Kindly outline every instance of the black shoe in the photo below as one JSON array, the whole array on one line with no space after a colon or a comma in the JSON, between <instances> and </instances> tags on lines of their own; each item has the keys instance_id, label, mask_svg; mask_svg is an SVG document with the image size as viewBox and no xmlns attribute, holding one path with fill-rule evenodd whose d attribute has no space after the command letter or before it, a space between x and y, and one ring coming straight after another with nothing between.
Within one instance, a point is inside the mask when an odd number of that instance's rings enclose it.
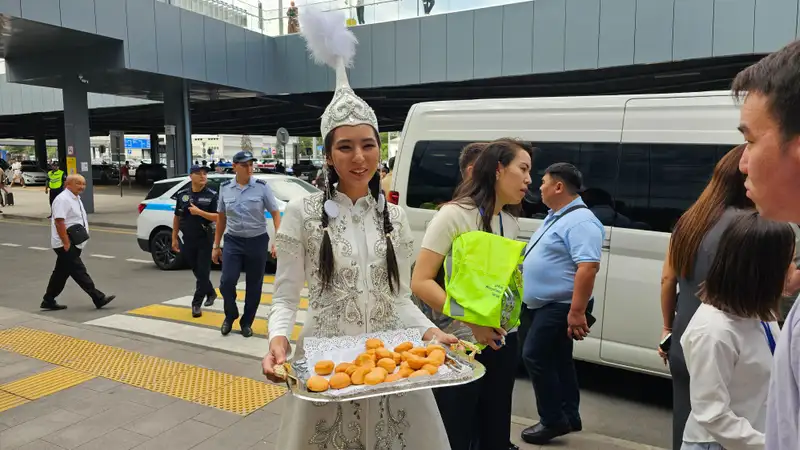
<instances>
[{"instance_id":1,"label":"black shoe","mask_svg":"<svg viewBox=\"0 0 800 450\"><path fill-rule=\"evenodd\" d=\"M547 427L539 423L534 425L523 430L520 437L527 443L535 445L545 445L553 439L567 434L571 431L568 423L555 427Z\"/></svg>"},{"instance_id":2,"label":"black shoe","mask_svg":"<svg viewBox=\"0 0 800 450\"><path fill-rule=\"evenodd\" d=\"M509 443L509 445L508 450L519 450L519 447L512 443Z\"/></svg>"},{"instance_id":3,"label":"black shoe","mask_svg":"<svg viewBox=\"0 0 800 450\"><path fill-rule=\"evenodd\" d=\"M40 308L44 310L49 310L54 311L67 309L67 306L65 305L58 304L55 300L49 301L45 300L40 304Z\"/></svg>"},{"instance_id":4,"label":"black shoe","mask_svg":"<svg viewBox=\"0 0 800 450\"><path fill-rule=\"evenodd\" d=\"M243 337L248 338L252 336L253 334L252 328L249 326L241 326L241 333Z\"/></svg>"},{"instance_id":5,"label":"black shoe","mask_svg":"<svg viewBox=\"0 0 800 450\"><path fill-rule=\"evenodd\" d=\"M208 294L206 300L204 304L204 306L208 307L213 306L216 299L217 299L217 295L216 292L211 293L213 294Z\"/></svg>"},{"instance_id":6,"label":"black shoe","mask_svg":"<svg viewBox=\"0 0 800 450\"><path fill-rule=\"evenodd\" d=\"M201 307L198 304L197 306L193 305L192 308L192 317L195 318L201 317L202 315Z\"/></svg>"},{"instance_id":7,"label":"black shoe","mask_svg":"<svg viewBox=\"0 0 800 450\"><path fill-rule=\"evenodd\" d=\"M111 296L106 296L102 299L94 302L97 309L101 309L115 299L117 297L114 295L109 295Z\"/></svg>"},{"instance_id":8,"label":"black shoe","mask_svg":"<svg viewBox=\"0 0 800 450\"><path fill-rule=\"evenodd\" d=\"M569 421L570 427L572 432L578 432L582 431L582 422L580 418L576 418L578 419L569 419Z\"/></svg>"},{"instance_id":9,"label":"black shoe","mask_svg":"<svg viewBox=\"0 0 800 450\"><path fill-rule=\"evenodd\" d=\"M228 335L231 332L232 328L232 324L226 320L222 322L221 329L221 334L224 336Z\"/></svg>"}]
</instances>

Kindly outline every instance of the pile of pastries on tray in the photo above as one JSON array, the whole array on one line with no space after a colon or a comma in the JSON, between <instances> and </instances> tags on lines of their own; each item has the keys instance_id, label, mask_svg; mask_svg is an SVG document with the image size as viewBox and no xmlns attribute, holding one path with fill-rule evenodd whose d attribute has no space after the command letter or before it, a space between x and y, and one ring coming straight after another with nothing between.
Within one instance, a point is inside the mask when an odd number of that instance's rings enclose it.
<instances>
[{"instance_id":1,"label":"pile of pastries on tray","mask_svg":"<svg viewBox=\"0 0 800 450\"><path fill-rule=\"evenodd\" d=\"M316 374L308 379L307 384L308 390L314 392L323 392L329 389L342 389L352 385L374 385L393 382L406 378L411 378L434 375L445 362L446 356L444 347L434 344L423 347L416 347L410 342L405 342L395 347L393 351L386 348L381 340L375 338L366 340L366 351L358 355L353 362L342 362L337 365L332 361L324 360L316 363L314 369ZM331 374L330 379L324 378Z\"/></svg>"}]
</instances>

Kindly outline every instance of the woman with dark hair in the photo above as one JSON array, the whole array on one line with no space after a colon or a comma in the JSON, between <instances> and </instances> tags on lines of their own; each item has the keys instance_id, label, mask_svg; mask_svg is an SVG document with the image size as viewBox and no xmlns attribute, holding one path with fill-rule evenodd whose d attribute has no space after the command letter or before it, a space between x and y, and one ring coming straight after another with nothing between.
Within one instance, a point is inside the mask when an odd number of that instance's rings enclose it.
<instances>
[{"instance_id":1,"label":"woman with dark hair","mask_svg":"<svg viewBox=\"0 0 800 450\"><path fill-rule=\"evenodd\" d=\"M787 269L794 255L794 233L789 225L760 218L756 212L741 212L736 214L722 236L705 280L698 294L702 302L691 319L681 339L685 358L691 379L690 388L691 411L683 435L682 450L762 450L765 446L764 435L768 389L774 353L779 331L776 321L787 275Z\"/></svg>"},{"instance_id":2,"label":"woman with dark hair","mask_svg":"<svg viewBox=\"0 0 800 450\"><path fill-rule=\"evenodd\" d=\"M684 427L691 408L689 400L689 377L680 343L684 330L701 303L696 294L705 278L715 254L720 237L739 210L755 208L747 197L744 185L745 176L739 170L738 164L745 147L740 145L730 151L717 163L710 181L695 203L680 217L673 231L662 271L661 288L661 305L663 321L662 340L672 332L671 345L668 355L658 348L659 355L669 364L673 386L673 450L681 448ZM676 293L680 285L680 294Z\"/></svg>"},{"instance_id":3,"label":"woman with dark hair","mask_svg":"<svg viewBox=\"0 0 800 450\"><path fill-rule=\"evenodd\" d=\"M369 105L356 95L347 82L345 66L353 58L355 41L340 12L322 13L307 11L301 18L303 35L317 60L330 62L337 70L337 89L322 118L321 133L324 138L325 159L323 192L290 201L286 207L281 227L276 237L278 261L272 307L269 316L269 352L262 361L264 374L276 381L275 367L284 363L290 352L289 337L292 333L304 283L308 282L309 308L292 357L299 360L304 354L303 340L308 337L324 338L361 335L365 333L416 328L424 341L435 339L444 344L458 343L457 338L436 328L410 300L409 280L413 241L407 219L402 209L387 202L380 189L379 161L380 147L377 118ZM317 404L290 397L283 412L277 447L283 450L317 449L395 449L450 448L431 390L421 390L398 396L384 396L358 401Z\"/></svg>"},{"instance_id":4,"label":"woman with dark hair","mask_svg":"<svg viewBox=\"0 0 800 450\"><path fill-rule=\"evenodd\" d=\"M452 201L442 206L427 227L411 282L413 292L435 312L441 313L448 295L435 278L459 235L475 231L497 234L514 240L520 231L516 213L531 181L532 149L527 143L510 139L501 139L486 144L479 153L471 172L457 188ZM476 382L454 388L440 389L435 392L437 402L453 450L467 450L477 443L482 450L506 450L514 447L510 444L511 408L514 380L518 363L517 321L504 314L499 329L457 322L446 329L467 340L487 346L477 358L487 369L486 375ZM506 295L503 306L503 312L515 309L515 297Z\"/></svg>"}]
</instances>

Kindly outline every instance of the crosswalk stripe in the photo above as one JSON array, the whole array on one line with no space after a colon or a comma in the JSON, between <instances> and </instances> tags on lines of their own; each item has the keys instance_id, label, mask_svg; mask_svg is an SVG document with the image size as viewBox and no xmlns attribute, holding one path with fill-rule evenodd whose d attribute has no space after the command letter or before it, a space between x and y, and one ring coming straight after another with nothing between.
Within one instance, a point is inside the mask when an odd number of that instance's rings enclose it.
<instances>
[{"instance_id":1,"label":"crosswalk stripe","mask_svg":"<svg viewBox=\"0 0 800 450\"><path fill-rule=\"evenodd\" d=\"M219 328L226 316L222 313L210 311L206 312L199 318L193 318L191 314L191 309L172 306L161 304L155 304L128 311L127 314L131 314L144 317L165 319L173 321ZM268 336L268 331L267 320L260 318L256 318L251 327L255 335L264 336ZM296 341L303 327L295 324L289 341ZM240 331L240 326L237 320L233 325L233 330Z\"/></svg>"},{"instance_id":2,"label":"crosswalk stripe","mask_svg":"<svg viewBox=\"0 0 800 450\"><path fill-rule=\"evenodd\" d=\"M185 296L163 302L162 304L191 308L193 297L191 296ZM211 307L202 306L202 311L212 311L222 313L224 313L224 305L222 301L218 300ZM271 309L271 305L261 305L257 312L257 317L261 317L265 318L268 316ZM302 310L297 311L296 323L301 324L305 323L307 312L308 311Z\"/></svg>"},{"instance_id":3,"label":"crosswalk stripe","mask_svg":"<svg viewBox=\"0 0 800 450\"><path fill-rule=\"evenodd\" d=\"M218 329L209 328L181 323L166 323L162 320L148 318L144 317L114 314L86 322L87 324L107 328L121 330L203 347L261 358L269 351L268 339L254 335L249 338L245 338L239 334L232 333L227 336L222 336Z\"/></svg>"},{"instance_id":4,"label":"crosswalk stripe","mask_svg":"<svg viewBox=\"0 0 800 450\"><path fill-rule=\"evenodd\" d=\"M262 293L260 303L262 305L272 305L272 293ZM300 298L299 309L303 310L307 310L309 302L307 298ZM236 290L236 297L237 301L242 302L244 301L246 292L243 290ZM222 295L218 288L215 289L218 296L218 301L222 301Z\"/></svg>"}]
</instances>

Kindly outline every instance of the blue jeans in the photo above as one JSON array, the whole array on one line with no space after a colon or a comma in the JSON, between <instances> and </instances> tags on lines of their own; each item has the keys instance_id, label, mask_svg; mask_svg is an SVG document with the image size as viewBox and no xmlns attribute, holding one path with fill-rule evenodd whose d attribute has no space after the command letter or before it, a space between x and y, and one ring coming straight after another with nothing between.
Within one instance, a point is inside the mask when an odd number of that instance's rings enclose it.
<instances>
[{"instance_id":1,"label":"blue jeans","mask_svg":"<svg viewBox=\"0 0 800 450\"><path fill-rule=\"evenodd\" d=\"M255 318L261 299L264 273L269 249L269 236L266 232L258 236L245 238L225 234L222 258L222 273L220 283L220 292L223 296L226 321L232 324L239 316L236 300L236 288L242 269L246 274L246 287L244 311L240 321L240 327L251 326Z\"/></svg>"},{"instance_id":2,"label":"blue jeans","mask_svg":"<svg viewBox=\"0 0 800 450\"><path fill-rule=\"evenodd\" d=\"M527 315L526 320L530 325L524 342L522 354L524 364L530 376L535 393L538 413L542 425L553 428L562 427L580 421L579 407L580 393L573 358L573 340L567 334L567 318L570 308L570 304L552 303L537 309L527 309L522 313ZM587 309L591 312L592 302Z\"/></svg>"}]
</instances>

